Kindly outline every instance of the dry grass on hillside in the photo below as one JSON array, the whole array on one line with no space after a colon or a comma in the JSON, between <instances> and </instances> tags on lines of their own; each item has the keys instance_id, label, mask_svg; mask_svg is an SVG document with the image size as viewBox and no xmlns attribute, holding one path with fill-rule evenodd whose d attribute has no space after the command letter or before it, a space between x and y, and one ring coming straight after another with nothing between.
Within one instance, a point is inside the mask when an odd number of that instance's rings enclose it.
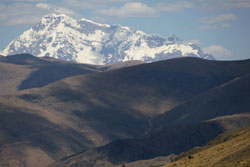
<instances>
[{"instance_id":1,"label":"dry grass on hillside","mask_svg":"<svg viewBox=\"0 0 250 167\"><path fill-rule=\"evenodd\" d=\"M200 148L193 150L188 153L182 158L178 160L167 164L163 167L250 167L250 126L240 131L233 131L225 133L216 138L216 139L207 146Z\"/></svg>"}]
</instances>

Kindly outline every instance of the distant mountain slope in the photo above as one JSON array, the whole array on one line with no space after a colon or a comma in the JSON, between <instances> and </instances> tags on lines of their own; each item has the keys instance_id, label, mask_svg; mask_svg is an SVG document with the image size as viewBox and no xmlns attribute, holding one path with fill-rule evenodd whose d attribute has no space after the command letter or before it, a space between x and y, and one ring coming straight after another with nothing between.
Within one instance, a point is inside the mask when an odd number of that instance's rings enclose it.
<instances>
[{"instance_id":1,"label":"distant mountain slope","mask_svg":"<svg viewBox=\"0 0 250 167\"><path fill-rule=\"evenodd\" d=\"M132 61L128 61L121 63L114 64L112 65L108 65L104 66L104 68L106 71L110 70L114 70L126 67L134 66L137 65L144 64L144 62L136 60Z\"/></svg>"},{"instance_id":2,"label":"distant mountain slope","mask_svg":"<svg viewBox=\"0 0 250 167\"><path fill-rule=\"evenodd\" d=\"M150 64L144 64L122 69L95 74L72 77L50 85L43 90L44 94L42 96L51 97L64 102L70 102L74 100L78 102L83 101L87 103L88 99L84 97L90 97L100 102L99 105L102 106L112 105L112 108L122 108L132 112L133 111L140 111L147 115L152 115L169 110L178 104L187 100L201 93L235 78L236 77L244 75L250 72L249 66L250 60L230 62L221 62L211 61L194 58L181 58L171 60L158 62ZM29 94L40 94L40 90L31 90L26 93ZM64 99L70 99L71 94L73 99L66 101Z\"/></svg>"},{"instance_id":3,"label":"distant mountain slope","mask_svg":"<svg viewBox=\"0 0 250 167\"><path fill-rule=\"evenodd\" d=\"M196 148L185 154L187 155L179 160L173 162L168 164L164 165L164 167L171 167L175 166L182 167L234 167L250 167L250 128L249 126L243 129L232 131L225 133L221 135L211 142L206 146L200 148Z\"/></svg>"},{"instance_id":4,"label":"distant mountain slope","mask_svg":"<svg viewBox=\"0 0 250 167\"><path fill-rule=\"evenodd\" d=\"M132 155L130 156L131 149L136 150L141 150L141 154L137 155L139 159L150 158L150 157L167 155L173 153L179 153L188 150L195 146L204 144L214 137L225 130L239 128L250 123L249 116L244 114L239 116L223 117L242 113L250 114L250 74L249 74L228 82L209 91L205 92L165 113L163 115L159 115L154 118L152 122L153 126L155 126L149 134L143 138L137 141L130 140L124 145L120 144L121 150L116 147L116 151L122 151L125 158L135 160L136 156ZM113 157L115 151L113 149L110 153L109 157ZM122 160L121 155L117 158ZM107 151L104 147L103 151ZM214 121L208 121L212 119Z\"/></svg>"},{"instance_id":5,"label":"distant mountain slope","mask_svg":"<svg viewBox=\"0 0 250 167\"><path fill-rule=\"evenodd\" d=\"M134 139L122 140L116 141L102 147L95 149L91 149L85 152L78 154L56 162L48 167L69 167L74 166L103 167L121 167L124 163L126 167L140 167L163 166L164 161L168 161L172 154L170 150L176 150L181 149L186 151L196 146L200 146L206 143L218 135L222 133L224 128L220 126L220 122L211 122L207 123L202 123L200 124L183 126L181 125L170 128L162 132L166 134L156 134L149 139L147 137L138 139ZM239 126L234 128L241 128L245 126L250 124L250 114L238 116L237 114L231 117L238 117L238 119L231 119L223 118L224 120L229 121L234 124L238 124ZM157 157L165 155L170 155L170 157L162 157L162 162L158 161L157 163ZM247 120L247 122L241 123L241 119ZM165 154L162 152L164 148L161 147L169 148L165 150ZM155 158L156 160L152 160L149 158ZM142 160L147 160L148 158L148 162L147 162Z\"/></svg>"},{"instance_id":6,"label":"distant mountain slope","mask_svg":"<svg viewBox=\"0 0 250 167\"><path fill-rule=\"evenodd\" d=\"M163 126L161 125L169 126L181 124L188 124L196 122L200 122L208 119L212 119L213 117L217 117L225 115L229 115L237 113L249 112L250 106L250 73L239 77L238 77L215 88L205 92L186 102L178 106L172 110L156 117L154 124L156 125Z\"/></svg>"},{"instance_id":7,"label":"distant mountain slope","mask_svg":"<svg viewBox=\"0 0 250 167\"><path fill-rule=\"evenodd\" d=\"M68 77L85 74L96 72L101 72L101 67L94 66L90 65L78 64L49 59L50 58L38 58L28 54L21 55L14 55L6 57L0 57L0 85L1 83L0 92L1 95L6 94L12 94L20 90L31 88L35 88L44 86L48 84L59 80Z\"/></svg>"},{"instance_id":8,"label":"distant mountain slope","mask_svg":"<svg viewBox=\"0 0 250 167\"><path fill-rule=\"evenodd\" d=\"M39 58L28 54L22 54L22 55L0 56L0 85L1 83L0 91L0 95L17 93L17 91L25 89L42 87L48 84L59 80L64 78L73 76L86 74L100 72L122 68L136 65L144 63L140 61L130 61L117 64L102 66L93 65L85 64L81 64L60 60L54 58L46 57Z\"/></svg>"},{"instance_id":9,"label":"distant mountain slope","mask_svg":"<svg viewBox=\"0 0 250 167\"><path fill-rule=\"evenodd\" d=\"M175 166L180 167L236 167L246 167L250 165L250 154L249 150L250 136L249 134L250 130L250 126L236 130L231 130L224 133L220 135L213 140L212 140L207 144L201 147L195 147L187 152L181 154L177 156L173 155L166 157L158 157L153 159L137 161L130 163L123 164L127 167L171 167ZM121 165L116 166L111 167L121 167Z\"/></svg>"},{"instance_id":10,"label":"distant mountain slope","mask_svg":"<svg viewBox=\"0 0 250 167\"><path fill-rule=\"evenodd\" d=\"M215 88L205 92L165 113L164 116L158 115L152 122L155 127L147 134L145 136L135 139L119 140L108 144L102 147L88 151L82 154L78 155L58 164L58 166L69 167L73 162L84 165L89 163L93 166L104 166L103 164L108 166L116 164L122 164L128 162L152 158L159 156L166 156L172 154L178 154L181 152L187 151L195 146L203 145L204 144L226 130L241 128L249 124L250 124L250 74L249 74L230 81ZM214 102L212 105L210 101Z\"/></svg>"},{"instance_id":11,"label":"distant mountain slope","mask_svg":"<svg viewBox=\"0 0 250 167\"><path fill-rule=\"evenodd\" d=\"M146 62L150 62L179 57L186 56L198 57L208 59L215 59L211 55L204 52L197 46L194 44L183 42L176 37L164 38L158 35L150 35L140 31L135 31L127 27L123 27L118 25L109 25L96 23L90 20L85 19L75 20L68 16L61 14L51 14L43 17L40 22L30 29L26 31L20 36L14 40L3 50L1 54L5 55L10 55L24 53L29 53L39 57L46 56L81 63L104 65L134 60L138 60Z\"/></svg>"},{"instance_id":12,"label":"distant mountain slope","mask_svg":"<svg viewBox=\"0 0 250 167\"><path fill-rule=\"evenodd\" d=\"M203 92L213 88L242 75L250 72L249 64L250 60L235 62L218 62L205 60L194 58L182 58L149 64L145 64L117 70L73 77L59 81L40 89L33 89L22 92L19 97L27 101L50 108L53 110L72 114L75 118L79 119L93 127L98 132L105 136L106 139L111 139L124 138L136 136L143 134L148 129L150 117L155 116L166 111L170 110L176 106L198 95Z\"/></svg>"}]
</instances>

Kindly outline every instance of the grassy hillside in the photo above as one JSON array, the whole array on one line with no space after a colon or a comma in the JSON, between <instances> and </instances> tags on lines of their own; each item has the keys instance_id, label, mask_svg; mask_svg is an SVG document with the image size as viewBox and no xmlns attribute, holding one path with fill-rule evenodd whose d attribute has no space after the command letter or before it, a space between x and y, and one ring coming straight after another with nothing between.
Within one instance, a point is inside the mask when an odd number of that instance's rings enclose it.
<instances>
[{"instance_id":1,"label":"grassy hillside","mask_svg":"<svg viewBox=\"0 0 250 167\"><path fill-rule=\"evenodd\" d=\"M200 148L196 148L176 158L180 160L178 160L167 164L163 167L174 167L172 166L181 167L237 167L250 167L250 128L249 126L241 130L237 130L224 133L211 142L206 146Z\"/></svg>"}]
</instances>

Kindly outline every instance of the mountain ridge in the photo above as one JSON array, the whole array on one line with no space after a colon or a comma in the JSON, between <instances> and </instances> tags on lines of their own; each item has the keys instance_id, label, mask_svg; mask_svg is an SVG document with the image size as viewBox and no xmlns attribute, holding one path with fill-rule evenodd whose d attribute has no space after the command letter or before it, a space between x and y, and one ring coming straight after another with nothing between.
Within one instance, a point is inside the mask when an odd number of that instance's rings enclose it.
<instances>
[{"instance_id":1,"label":"mountain ridge","mask_svg":"<svg viewBox=\"0 0 250 167\"><path fill-rule=\"evenodd\" d=\"M167 59L185 56L199 57L201 58L214 60L213 56L203 51L195 44L182 42L178 37L174 36L166 38L152 34L147 34L138 30L133 30L128 27L124 27L119 25L114 25L100 24L84 18L77 20L63 14L50 14L43 17L40 22L14 40L3 50L1 54L5 55L10 55L24 53L29 53L39 57L52 57L75 62L100 65L105 65L114 64L126 61L134 60L138 60L146 62L152 62Z\"/></svg>"},{"instance_id":2,"label":"mountain ridge","mask_svg":"<svg viewBox=\"0 0 250 167\"><path fill-rule=\"evenodd\" d=\"M0 95L14 94L18 91L26 89L42 87L50 83L69 77L84 74L100 72L111 70L119 69L120 68L138 65L144 63L139 61L129 61L117 64L111 65L95 65L76 63L57 59L49 57L36 57L32 55L28 54L23 54L19 55L15 55L5 56L0 57L0 80L1 84L0 91Z\"/></svg>"}]
</instances>

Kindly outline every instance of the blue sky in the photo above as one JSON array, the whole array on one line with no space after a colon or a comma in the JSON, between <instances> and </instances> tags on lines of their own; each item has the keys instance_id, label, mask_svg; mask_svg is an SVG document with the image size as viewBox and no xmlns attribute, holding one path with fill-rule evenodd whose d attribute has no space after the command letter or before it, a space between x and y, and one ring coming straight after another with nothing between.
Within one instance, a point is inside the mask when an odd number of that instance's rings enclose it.
<instances>
[{"instance_id":1,"label":"blue sky","mask_svg":"<svg viewBox=\"0 0 250 167\"><path fill-rule=\"evenodd\" d=\"M114 24L118 24L141 30L147 33L159 34L165 37L171 36L174 34L184 41L192 41L206 51L213 54L217 60L228 60L245 59L250 58L250 0L0 0L0 49L6 47L8 43L14 39L24 31L30 28L40 20L42 16L52 12L61 13L72 16L74 18L79 18L84 17L101 23Z\"/></svg>"}]
</instances>

